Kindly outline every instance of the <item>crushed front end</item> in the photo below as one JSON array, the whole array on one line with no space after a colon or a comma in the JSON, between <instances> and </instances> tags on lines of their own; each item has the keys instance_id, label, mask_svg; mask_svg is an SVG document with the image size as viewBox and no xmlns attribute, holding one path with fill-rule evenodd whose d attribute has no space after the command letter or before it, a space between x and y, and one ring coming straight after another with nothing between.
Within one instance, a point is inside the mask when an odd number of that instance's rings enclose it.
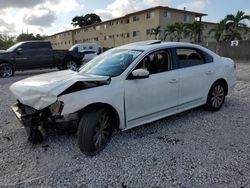
<instances>
[{"instance_id":1,"label":"crushed front end","mask_svg":"<svg viewBox=\"0 0 250 188\"><path fill-rule=\"evenodd\" d=\"M41 110L37 110L18 101L17 103L12 106L12 109L16 116L20 121L25 129L28 136L28 140L33 144L37 144L42 142L44 139L44 137L48 132L53 131L61 131L74 132L76 131L79 119L78 114L76 113L65 115L61 115L61 112L63 108L63 103L59 101L57 101L51 105Z\"/></svg>"}]
</instances>

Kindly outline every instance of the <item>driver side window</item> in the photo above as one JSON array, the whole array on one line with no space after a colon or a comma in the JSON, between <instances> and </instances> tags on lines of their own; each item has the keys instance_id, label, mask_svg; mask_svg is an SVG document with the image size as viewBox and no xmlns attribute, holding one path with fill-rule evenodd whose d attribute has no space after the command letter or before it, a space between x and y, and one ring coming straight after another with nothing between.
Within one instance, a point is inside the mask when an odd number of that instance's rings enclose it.
<instances>
[{"instance_id":1,"label":"driver side window","mask_svg":"<svg viewBox=\"0 0 250 188\"><path fill-rule=\"evenodd\" d=\"M171 55L169 51L170 50L161 50L152 53L143 58L143 60L137 65L135 69L144 69L148 70L150 74L160 73L163 72L168 71L172 69L172 60Z\"/></svg>"}]
</instances>

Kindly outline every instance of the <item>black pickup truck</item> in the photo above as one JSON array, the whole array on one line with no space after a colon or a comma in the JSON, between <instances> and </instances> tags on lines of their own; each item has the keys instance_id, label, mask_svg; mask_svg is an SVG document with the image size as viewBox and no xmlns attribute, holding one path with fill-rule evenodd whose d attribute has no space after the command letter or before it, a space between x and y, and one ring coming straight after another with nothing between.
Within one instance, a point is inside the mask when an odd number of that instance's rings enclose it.
<instances>
[{"instance_id":1,"label":"black pickup truck","mask_svg":"<svg viewBox=\"0 0 250 188\"><path fill-rule=\"evenodd\" d=\"M85 56L82 53L73 51L63 50L53 50L50 41L27 41L25 42L21 42L16 44L5 51L0 51L0 77L9 77L13 76L16 70L38 69L45 68L51 68L56 67L61 70L64 69L70 69L75 71L82 63L82 58Z\"/></svg>"}]
</instances>

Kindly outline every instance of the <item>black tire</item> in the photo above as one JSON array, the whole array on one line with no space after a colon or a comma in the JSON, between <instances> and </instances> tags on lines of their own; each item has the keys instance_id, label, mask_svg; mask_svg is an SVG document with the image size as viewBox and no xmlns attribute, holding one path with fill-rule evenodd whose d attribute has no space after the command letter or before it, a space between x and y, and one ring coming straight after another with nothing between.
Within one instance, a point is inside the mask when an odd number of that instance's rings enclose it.
<instances>
[{"instance_id":1,"label":"black tire","mask_svg":"<svg viewBox=\"0 0 250 188\"><path fill-rule=\"evenodd\" d=\"M96 109L89 112L83 115L79 124L77 133L78 141L78 145L81 151L85 154L91 156L95 155L103 149L110 139L112 133L114 129L114 120L113 120L111 112L105 108L100 108L102 109Z\"/></svg>"},{"instance_id":2,"label":"black tire","mask_svg":"<svg viewBox=\"0 0 250 188\"><path fill-rule=\"evenodd\" d=\"M76 61L72 58L66 58L65 61L64 65L64 69L72 70L73 71L77 71L78 67L78 65Z\"/></svg>"},{"instance_id":3,"label":"black tire","mask_svg":"<svg viewBox=\"0 0 250 188\"><path fill-rule=\"evenodd\" d=\"M61 66L56 67L60 70L63 70L65 68Z\"/></svg>"},{"instance_id":4,"label":"black tire","mask_svg":"<svg viewBox=\"0 0 250 188\"><path fill-rule=\"evenodd\" d=\"M226 88L224 83L220 81L218 81L214 83L210 89L207 99L207 101L205 105L205 109L211 111L218 111L222 106L225 100L226 92Z\"/></svg>"},{"instance_id":5,"label":"black tire","mask_svg":"<svg viewBox=\"0 0 250 188\"><path fill-rule=\"evenodd\" d=\"M0 65L0 77L5 78L12 77L14 74L14 70L13 66L7 63L3 63L1 64Z\"/></svg>"}]
</instances>

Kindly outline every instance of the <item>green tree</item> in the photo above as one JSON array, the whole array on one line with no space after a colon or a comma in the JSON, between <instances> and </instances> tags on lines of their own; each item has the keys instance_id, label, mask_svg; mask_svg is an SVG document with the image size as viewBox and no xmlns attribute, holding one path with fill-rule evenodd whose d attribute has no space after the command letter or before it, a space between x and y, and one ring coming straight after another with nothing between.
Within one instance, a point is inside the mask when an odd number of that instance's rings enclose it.
<instances>
[{"instance_id":1,"label":"green tree","mask_svg":"<svg viewBox=\"0 0 250 188\"><path fill-rule=\"evenodd\" d=\"M183 27L185 27L185 35L190 37L190 41L196 42L200 42L200 37L202 33L203 29L203 25L199 22L195 21L195 22L187 24Z\"/></svg>"},{"instance_id":2,"label":"green tree","mask_svg":"<svg viewBox=\"0 0 250 188\"><path fill-rule=\"evenodd\" d=\"M154 36L155 39L159 39L160 38L161 28L160 26L157 27L152 29L150 33L150 37L151 35L155 35Z\"/></svg>"},{"instance_id":3,"label":"green tree","mask_svg":"<svg viewBox=\"0 0 250 188\"><path fill-rule=\"evenodd\" d=\"M168 36L169 36L171 42L172 42L174 38L175 26L173 25L167 25L165 28L164 35L164 39L165 41Z\"/></svg>"},{"instance_id":4,"label":"green tree","mask_svg":"<svg viewBox=\"0 0 250 188\"><path fill-rule=\"evenodd\" d=\"M219 42L223 40L223 36L225 29L226 25L226 21L225 20L221 20L218 24L214 25L216 26L210 30L208 34L211 35L213 33L215 34L213 35L216 41Z\"/></svg>"},{"instance_id":5,"label":"green tree","mask_svg":"<svg viewBox=\"0 0 250 188\"><path fill-rule=\"evenodd\" d=\"M71 24L75 27L77 26L82 27L98 23L102 22L102 21L99 16L94 13L89 13L91 14L87 14L84 16L75 16L72 20Z\"/></svg>"},{"instance_id":6,"label":"green tree","mask_svg":"<svg viewBox=\"0 0 250 188\"><path fill-rule=\"evenodd\" d=\"M9 48L10 47L15 44L14 37L13 37L6 35L0 34L0 50L5 50Z\"/></svg>"},{"instance_id":7,"label":"green tree","mask_svg":"<svg viewBox=\"0 0 250 188\"><path fill-rule=\"evenodd\" d=\"M236 15L231 14L227 15L225 19L226 25L226 32L225 39L228 40L236 40L234 39L241 40L242 38L242 34L243 32L247 32L247 26L244 22L244 20L250 20L250 16L245 14L246 13L242 11L238 11L236 14Z\"/></svg>"},{"instance_id":8,"label":"green tree","mask_svg":"<svg viewBox=\"0 0 250 188\"><path fill-rule=\"evenodd\" d=\"M176 22L174 25L174 36L178 42L186 35L187 31L186 25L182 23Z\"/></svg>"},{"instance_id":9,"label":"green tree","mask_svg":"<svg viewBox=\"0 0 250 188\"><path fill-rule=\"evenodd\" d=\"M44 40L45 36L41 36L40 34L37 34L35 37L33 33L28 34L24 33L23 33L19 35L18 34L16 41L19 42L23 41L38 40Z\"/></svg>"}]
</instances>

